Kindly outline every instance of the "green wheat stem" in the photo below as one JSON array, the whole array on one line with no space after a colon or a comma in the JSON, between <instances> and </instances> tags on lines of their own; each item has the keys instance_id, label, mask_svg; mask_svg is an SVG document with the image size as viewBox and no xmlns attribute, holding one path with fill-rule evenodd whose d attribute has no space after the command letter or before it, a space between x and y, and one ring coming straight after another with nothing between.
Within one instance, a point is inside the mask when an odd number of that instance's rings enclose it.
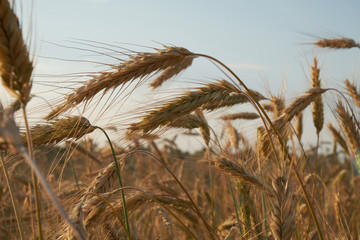
<instances>
[{"instance_id":1,"label":"green wheat stem","mask_svg":"<svg viewBox=\"0 0 360 240\"><path fill-rule=\"evenodd\" d=\"M100 129L103 132L107 139L111 149L113 156L116 168L116 170L120 187L121 188L123 188L123 184L122 183L120 169L117 161L115 152L111 141L108 135L104 129L98 126L93 127L96 129ZM130 235L130 227L128 219L128 215L126 205L125 194L123 190L121 190L122 199L124 208L124 215L127 228L127 230L129 233Z\"/></svg>"}]
</instances>

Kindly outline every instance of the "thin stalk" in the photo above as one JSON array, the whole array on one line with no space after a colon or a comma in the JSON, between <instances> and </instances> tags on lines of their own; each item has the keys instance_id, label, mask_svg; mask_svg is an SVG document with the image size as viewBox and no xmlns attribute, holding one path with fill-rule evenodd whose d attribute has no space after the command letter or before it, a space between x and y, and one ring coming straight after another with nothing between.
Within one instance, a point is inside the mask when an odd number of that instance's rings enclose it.
<instances>
[{"instance_id":1,"label":"thin stalk","mask_svg":"<svg viewBox=\"0 0 360 240\"><path fill-rule=\"evenodd\" d=\"M209 147L207 148L208 154L207 153L208 161L209 170L208 168L209 179L210 191L211 200L210 198L211 211L212 223L212 227L215 228L215 211L214 200L215 202L214 195L214 191L213 176L211 170L211 163L210 159L211 151Z\"/></svg>"},{"instance_id":2,"label":"thin stalk","mask_svg":"<svg viewBox=\"0 0 360 240\"><path fill-rule=\"evenodd\" d=\"M100 195L96 193L88 193L95 196L96 196L102 200L106 205L108 205L116 216L120 222L125 231L126 235L127 235L128 239L131 239L131 236L129 232L125 226L124 222L122 221L121 217L113 206L104 198ZM123 191L123 189L120 190Z\"/></svg>"},{"instance_id":3,"label":"thin stalk","mask_svg":"<svg viewBox=\"0 0 360 240\"><path fill-rule=\"evenodd\" d=\"M127 230L129 233L130 235L130 227L128 219L128 215L127 211L125 198L125 194L122 188L123 188L123 184L122 183L120 169L117 161L115 152L111 141L108 135L105 130L98 126L93 127L96 129L100 129L104 134L106 137L111 148L116 168L116 170L120 187L122 189L121 192L124 209L124 215L127 228Z\"/></svg>"},{"instance_id":4,"label":"thin stalk","mask_svg":"<svg viewBox=\"0 0 360 240\"><path fill-rule=\"evenodd\" d=\"M264 195L264 191L262 189L261 192L262 208L264 218L264 222L265 234L266 238L268 238L267 219L266 214L266 208ZM263 181L262 175L262 171L260 162L260 158L258 156L257 160L258 158L258 168L260 176L260 180Z\"/></svg>"},{"instance_id":5,"label":"thin stalk","mask_svg":"<svg viewBox=\"0 0 360 240\"><path fill-rule=\"evenodd\" d=\"M72 158L70 158L70 162L72 170L76 184L77 187L80 192L80 187L78 181L76 170L74 164L74 160L73 162Z\"/></svg>"},{"instance_id":6,"label":"thin stalk","mask_svg":"<svg viewBox=\"0 0 360 240\"><path fill-rule=\"evenodd\" d=\"M43 234L41 220L41 212L39 195L37 183L36 173L32 170L31 172L35 199L36 210L37 222L39 238L41 240L43 240ZM28 144L28 149L31 159L34 159L33 146L32 141L31 134L28 122L27 115L25 108L26 106L22 104L22 111L25 124L27 142Z\"/></svg>"},{"instance_id":7,"label":"thin stalk","mask_svg":"<svg viewBox=\"0 0 360 240\"><path fill-rule=\"evenodd\" d=\"M11 200L15 214L16 219L21 239L23 240L25 239L21 219L19 215L18 208L16 203L14 194L12 184L9 177L8 173L2 153L0 153L0 156L3 167L4 174L6 179L10 194Z\"/></svg>"},{"instance_id":8,"label":"thin stalk","mask_svg":"<svg viewBox=\"0 0 360 240\"><path fill-rule=\"evenodd\" d=\"M267 120L272 129L277 136L279 140L279 142L282 148L284 147L284 144L282 140L280 135L274 126L272 122L262 106L260 104L255 98L251 92L247 87L235 73L227 66L223 63L217 59L208 55L195 53L193 55L207 58L217 63L221 66L225 68L231 75L235 77L238 81L244 88L259 110L260 110ZM312 206L310 201L307 195L307 192L301 179L300 175L297 170L296 167L293 162L290 158L288 154L285 154L288 159L290 160L292 168L294 171L297 179L299 183L306 200L308 206L311 214L316 226L317 230L319 234L319 238L322 240L324 239L318 222ZM271 138L270 137L270 142L275 152L275 148ZM278 161L279 161L276 153L275 155Z\"/></svg>"},{"instance_id":9,"label":"thin stalk","mask_svg":"<svg viewBox=\"0 0 360 240\"><path fill-rule=\"evenodd\" d=\"M236 216L238 222L238 226L241 236L242 236L241 239L243 239L243 235L242 230L240 223L239 212L238 214L237 203L233 192L232 185L230 179L230 177L227 177L228 182L229 184L230 190L232 197L235 210Z\"/></svg>"},{"instance_id":10,"label":"thin stalk","mask_svg":"<svg viewBox=\"0 0 360 240\"><path fill-rule=\"evenodd\" d=\"M128 155L134 153L138 152L140 153L144 153L152 157L161 163L161 165L165 167L165 168L171 175L175 180L183 191L193 206L194 208L193 207L194 212L198 215L209 232L209 233L213 234L210 236L214 239L215 236L218 237L213 231L211 227L206 221L204 217L202 215L199 209L193 200L188 192L180 181L174 174L167 166L167 165L153 154L147 151L143 150L135 150L135 151L128 153Z\"/></svg>"},{"instance_id":11,"label":"thin stalk","mask_svg":"<svg viewBox=\"0 0 360 240\"><path fill-rule=\"evenodd\" d=\"M43 175L33 159L30 156L24 146L20 145L22 146L17 146L18 150L23 156L28 165L30 165L39 180L39 184L40 183L52 202L59 212L60 214L70 226L74 231L75 234L78 239L82 240L86 240L86 239L83 235L72 222L68 215L62 206L55 194Z\"/></svg>"}]
</instances>

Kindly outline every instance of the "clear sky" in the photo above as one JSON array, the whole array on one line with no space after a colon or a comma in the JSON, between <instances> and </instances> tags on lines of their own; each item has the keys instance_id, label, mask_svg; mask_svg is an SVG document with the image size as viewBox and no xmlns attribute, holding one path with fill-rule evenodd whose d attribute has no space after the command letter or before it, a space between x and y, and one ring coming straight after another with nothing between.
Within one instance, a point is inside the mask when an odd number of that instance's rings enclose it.
<instances>
[{"instance_id":1,"label":"clear sky","mask_svg":"<svg viewBox=\"0 0 360 240\"><path fill-rule=\"evenodd\" d=\"M274 93L280 92L285 82L289 100L299 95L310 86L309 79L310 65L314 56L318 56L321 69L321 76L325 84L332 87L341 87L345 78L358 79L360 56L358 49L338 51L319 50L310 44L323 37L330 38L344 36L360 41L360 0L298 1L279 1L257 0L252 1L234 0L184 0L180 1L162 0L60 0L33 0L33 14L32 21L35 29L32 33L37 59L37 74L58 74L83 71L76 63L64 61L54 61L43 57L67 59L77 59L84 58L84 51L73 51L53 44L57 44L81 48L91 48L84 45L72 42L76 39L90 40L132 48L122 43L130 43L159 48L158 42L185 47L191 51L209 54L219 59L233 68L243 81L252 88L264 93L270 88ZM223 76L212 64L196 59L185 78L192 81L196 78L209 79ZM28 1L22 1L24 15L27 16ZM29 17L23 17L24 25ZM91 71L95 71L92 64Z\"/></svg>"},{"instance_id":2,"label":"clear sky","mask_svg":"<svg viewBox=\"0 0 360 240\"><path fill-rule=\"evenodd\" d=\"M315 55L319 57L320 66L324 67L324 80L331 82L341 81L345 77L354 75L359 67L359 53L355 50L339 52L320 51L308 44L322 37L330 37L345 36L360 41L360 32L357 27L360 20L360 1L352 0L340 1L336 0L324 1L240 1L184 0L180 1L158 0L153 1L91 0L34 0L34 19L36 30L37 53L42 56L61 57L64 49L45 43L48 42L76 46L64 42L77 38L113 44L130 43L158 47L154 41L185 47L192 51L205 53L216 57L235 69L242 79L257 88L262 85L265 78L270 84L273 91L281 90L283 80L287 81L288 91L306 88L304 70L308 71L309 63ZM82 53L76 52L68 58L75 58ZM211 77L204 72L203 77ZM40 63L47 62L40 59Z\"/></svg>"}]
</instances>

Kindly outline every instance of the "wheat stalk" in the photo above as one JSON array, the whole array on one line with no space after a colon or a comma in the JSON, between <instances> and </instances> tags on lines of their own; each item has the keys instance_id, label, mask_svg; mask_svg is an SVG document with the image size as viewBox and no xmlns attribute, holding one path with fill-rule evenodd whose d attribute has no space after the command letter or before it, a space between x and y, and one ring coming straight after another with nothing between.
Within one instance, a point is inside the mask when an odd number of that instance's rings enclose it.
<instances>
[{"instance_id":1,"label":"wheat stalk","mask_svg":"<svg viewBox=\"0 0 360 240\"><path fill-rule=\"evenodd\" d=\"M123 62L120 66L116 67L116 72L104 72L85 83L84 85L76 89L72 93L67 96L63 103L58 106L57 108L47 115L46 119L51 119L73 107L85 101L92 99L97 94L102 91L106 92L110 89L115 88L137 79L143 79L153 73L168 69L170 67L183 64L184 61L188 62L190 58L193 58L192 53L186 49L181 47L173 47L165 46L165 49L158 49L156 53L137 53L137 55L131 56L130 60ZM184 68L180 69L184 71Z\"/></svg>"}]
</instances>

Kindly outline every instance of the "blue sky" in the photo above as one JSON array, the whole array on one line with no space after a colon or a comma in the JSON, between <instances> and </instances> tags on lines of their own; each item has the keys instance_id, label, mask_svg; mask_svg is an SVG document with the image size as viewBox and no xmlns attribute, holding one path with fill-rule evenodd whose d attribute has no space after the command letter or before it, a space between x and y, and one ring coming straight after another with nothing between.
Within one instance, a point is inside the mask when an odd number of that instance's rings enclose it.
<instances>
[{"instance_id":1,"label":"blue sky","mask_svg":"<svg viewBox=\"0 0 360 240\"><path fill-rule=\"evenodd\" d=\"M96 58L93 53L61 47L54 44L64 45L71 47L91 49L83 43L91 42L74 43L75 38L133 48L125 43L136 44L153 47L160 47L157 42L185 47L191 51L208 54L217 58L230 66L249 87L266 94L269 88L273 93L281 92L285 82L288 101L298 96L310 86L310 67L314 55L318 57L321 70L321 77L325 86L340 88L345 77L358 82L359 76L360 53L358 49L339 51L324 50L313 47L311 43L323 37L330 38L344 36L360 41L359 23L360 19L360 1L351 0L309 1L268 1L262 0L254 1L226 0L222 1L202 0L185 0L181 1L157 0L152 1L138 0L127 1L119 0L33 0L33 16L31 21L34 28L32 34L36 63L36 74L60 74L100 70L99 66L46 58L45 57L73 60L95 58L99 61L108 61L118 64L111 59ZM213 65L204 60L196 59L190 69L180 77L186 80L176 82L175 86L179 88L188 87L187 83L224 77ZM22 1L24 26L28 24L29 1ZM45 80L43 77L34 79L57 85L56 77ZM39 85L35 84L34 92Z\"/></svg>"},{"instance_id":2,"label":"blue sky","mask_svg":"<svg viewBox=\"0 0 360 240\"><path fill-rule=\"evenodd\" d=\"M269 82L273 91L281 90L283 80L287 82L289 91L307 88L305 74L313 57L318 55L320 64L324 69L324 81L341 82L347 73L348 78L355 74L359 65L359 55L356 50L344 51L320 51L309 44L318 38L344 36L360 40L360 33L358 29L360 6L360 1L203 1L151 1L79 0L64 0L60 1L34 0L34 19L36 30L37 53L44 56L61 57L64 49L48 44L48 42L73 46L67 40L78 38L113 44L131 43L155 47L159 46L154 41L186 47L191 51L204 53L214 56L234 68L242 79L250 84L258 83L252 87L260 88L265 78ZM69 58L75 58L83 53L75 51ZM199 66L199 73L208 68ZM211 77L204 72L203 77Z\"/></svg>"}]
</instances>

